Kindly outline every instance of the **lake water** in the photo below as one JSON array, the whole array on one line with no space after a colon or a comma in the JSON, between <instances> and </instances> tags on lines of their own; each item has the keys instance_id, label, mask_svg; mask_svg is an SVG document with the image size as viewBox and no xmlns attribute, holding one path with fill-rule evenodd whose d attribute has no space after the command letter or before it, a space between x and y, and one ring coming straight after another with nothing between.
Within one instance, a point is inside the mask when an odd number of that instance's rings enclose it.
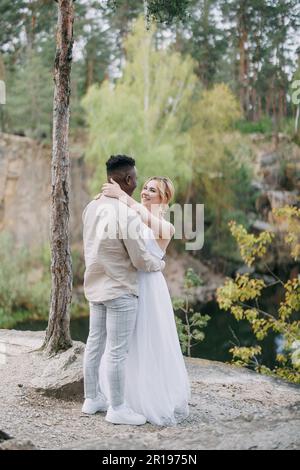
<instances>
[{"instance_id":1,"label":"lake water","mask_svg":"<svg viewBox=\"0 0 300 470\"><path fill-rule=\"evenodd\" d=\"M253 334L247 321L241 321L237 322L231 314L220 310L216 302L212 301L196 310L198 306L195 306L195 311L199 311L203 314L207 314L211 316L211 320L208 322L208 326L204 329L205 337L204 341L196 345L192 349L192 356L207 359L225 362L230 361L232 357L228 350L235 345L246 346L250 346L258 343ZM270 334L263 342L259 342L263 347L262 362L269 367L273 367L275 361L277 345L275 334ZM71 333L72 339L86 342L89 328L89 319L86 317L71 320ZM27 322L16 324L15 329L22 330L45 330L47 326L47 321L27 321Z\"/></svg>"}]
</instances>

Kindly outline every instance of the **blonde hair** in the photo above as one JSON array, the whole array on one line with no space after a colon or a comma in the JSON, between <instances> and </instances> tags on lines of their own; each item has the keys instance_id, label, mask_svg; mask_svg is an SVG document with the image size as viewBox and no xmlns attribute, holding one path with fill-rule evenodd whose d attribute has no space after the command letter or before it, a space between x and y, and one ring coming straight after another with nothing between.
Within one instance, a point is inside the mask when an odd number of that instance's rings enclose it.
<instances>
[{"instance_id":1,"label":"blonde hair","mask_svg":"<svg viewBox=\"0 0 300 470\"><path fill-rule=\"evenodd\" d=\"M157 188L159 192L162 204L169 204L169 203L173 198L175 193L175 189L173 184L171 180L167 177L155 176L148 178L144 185L148 184L149 182L153 180L157 181Z\"/></svg>"}]
</instances>

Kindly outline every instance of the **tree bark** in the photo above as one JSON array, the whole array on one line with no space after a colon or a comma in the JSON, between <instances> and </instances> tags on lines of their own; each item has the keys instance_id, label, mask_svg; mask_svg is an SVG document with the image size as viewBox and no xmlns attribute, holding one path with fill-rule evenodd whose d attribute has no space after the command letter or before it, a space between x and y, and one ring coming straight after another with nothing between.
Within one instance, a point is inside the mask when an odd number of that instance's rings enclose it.
<instances>
[{"instance_id":1,"label":"tree bark","mask_svg":"<svg viewBox=\"0 0 300 470\"><path fill-rule=\"evenodd\" d=\"M74 15L73 0L58 0L58 16L56 46L56 53L54 65L54 80L55 84L53 110L53 137L52 170L51 214L50 229L51 251L51 269L52 283L50 309L48 326L43 347L51 356L59 351L65 350L72 346L72 342L70 334L70 319L69 310L72 292L72 268L69 241L69 157L68 143L69 121L70 76L71 72L73 37L73 25Z\"/></svg>"},{"instance_id":2,"label":"tree bark","mask_svg":"<svg viewBox=\"0 0 300 470\"><path fill-rule=\"evenodd\" d=\"M300 110L300 106L298 105L296 110L295 123L295 128L294 130L296 135L298 132L299 122Z\"/></svg>"},{"instance_id":3,"label":"tree bark","mask_svg":"<svg viewBox=\"0 0 300 470\"><path fill-rule=\"evenodd\" d=\"M248 53L246 46L248 39L248 32L246 26L246 13L244 9L244 5L241 5L240 11L238 13L238 23L237 27L238 31L238 39L239 61L239 91L240 103L241 107L244 112L245 116L248 117L249 109L249 89L248 91L249 85L248 80L249 76Z\"/></svg>"},{"instance_id":4,"label":"tree bark","mask_svg":"<svg viewBox=\"0 0 300 470\"><path fill-rule=\"evenodd\" d=\"M260 120L262 117L262 99L260 95L258 97L258 111L257 120Z\"/></svg>"}]
</instances>

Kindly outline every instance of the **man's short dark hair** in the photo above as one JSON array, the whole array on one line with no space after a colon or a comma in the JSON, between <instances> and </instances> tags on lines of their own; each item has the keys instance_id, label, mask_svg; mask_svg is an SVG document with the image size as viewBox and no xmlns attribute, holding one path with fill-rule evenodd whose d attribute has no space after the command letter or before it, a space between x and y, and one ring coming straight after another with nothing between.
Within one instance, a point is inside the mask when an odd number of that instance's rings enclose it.
<instances>
[{"instance_id":1,"label":"man's short dark hair","mask_svg":"<svg viewBox=\"0 0 300 470\"><path fill-rule=\"evenodd\" d=\"M132 168L135 166L135 160L132 158L126 155L112 155L107 161L106 163L107 173L110 174L115 172L121 170Z\"/></svg>"}]
</instances>

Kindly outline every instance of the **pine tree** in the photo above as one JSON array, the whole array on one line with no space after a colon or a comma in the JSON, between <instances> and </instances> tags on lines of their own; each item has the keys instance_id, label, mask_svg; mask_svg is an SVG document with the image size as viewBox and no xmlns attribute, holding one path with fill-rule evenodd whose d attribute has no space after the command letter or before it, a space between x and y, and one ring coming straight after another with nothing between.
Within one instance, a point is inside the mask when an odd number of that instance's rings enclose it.
<instances>
[{"instance_id":1,"label":"pine tree","mask_svg":"<svg viewBox=\"0 0 300 470\"><path fill-rule=\"evenodd\" d=\"M217 0L197 0L190 3L188 11L188 17L183 26L184 34L187 39L183 40L184 44L181 51L190 53L197 63L196 72L205 87L211 87L214 83L220 61L226 50L227 46L223 32L217 24L218 4Z\"/></svg>"},{"instance_id":2,"label":"pine tree","mask_svg":"<svg viewBox=\"0 0 300 470\"><path fill-rule=\"evenodd\" d=\"M72 57L74 9L73 0L58 0L57 44L54 71L55 88L53 106L53 136L52 169L51 218L50 228L51 240L51 267L52 283L49 320L43 347L50 355L69 348L72 344L70 333L70 321L69 310L72 292L72 271L69 241L69 153L68 145L69 119L70 80Z\"/></svg>"},{"instance_id":3,"label":"pine tree","mask_svg":"<svg viewBox=\"0 0 300 470\"><path fill-rule=\"evenodd\" d=\"M18 67L15 73L9 73L7 83L7 102L5 110L7 130L11 132L29 136L38 139L50 139L52 127L52 114L53 82L51 76L51 68L44 64L43 55L27 50L22 58L22 63L19 63Z\"/></svg>"},{"instance_id":4,"label":"pine tree","mask_svg":"<svg viewBox=\"0 0 300 470\"><path fill-rule=\"evenodd\" d=\"M235 80L237 85L236 89L239 94L240 103L246 117L250 119L259 119L263 112L273 117L275 125L278 129L278 122L287 112L287 105L286 98L288 90L288 83L287 66L292 67L289 41L299 26L299 3L295 0L284 1L280 0L232 0L226 1L220 0L224 18L229 23L228 34L228 41L234 52L236 64Z\"/></svg>"}]
</instances>

